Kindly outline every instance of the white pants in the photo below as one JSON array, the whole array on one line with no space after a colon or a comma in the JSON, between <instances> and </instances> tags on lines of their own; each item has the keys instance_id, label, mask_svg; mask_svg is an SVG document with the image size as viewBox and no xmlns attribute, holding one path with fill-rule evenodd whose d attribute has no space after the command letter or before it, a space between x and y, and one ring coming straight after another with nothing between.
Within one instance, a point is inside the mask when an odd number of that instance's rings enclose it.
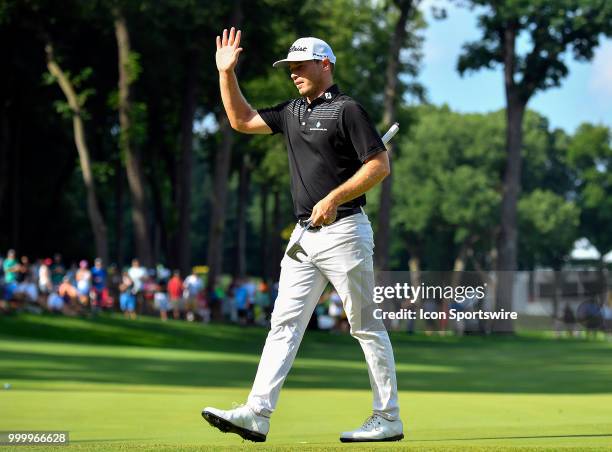
<instances>
[{"instance_id":1,"label":"white pants","mask_svg":"<svg viewBox=\"0 0 612 452\"><path fill-rule=\"evenodd\" d=\"M267 337L251 392L247 403L255 412L269 417L275 409L281 388L294 360L305 330L321 295L329 280L341 298L351 327L350 334L358 340L363 350L368 368L370 382L373 392L373 411L390 420L399 419L399 412L395 366L392 347L383 322L372 317L374 279L372 258L373 250L373 233L368 217L362 212L342 219L317 231L306 231L300 243L309 256L299 254L302 264L285 255L281 263L279 290L271 320L271 329ZM292 246L302 231L302 226L296 225L287 247Z\"/></svg>"}]
</instances>

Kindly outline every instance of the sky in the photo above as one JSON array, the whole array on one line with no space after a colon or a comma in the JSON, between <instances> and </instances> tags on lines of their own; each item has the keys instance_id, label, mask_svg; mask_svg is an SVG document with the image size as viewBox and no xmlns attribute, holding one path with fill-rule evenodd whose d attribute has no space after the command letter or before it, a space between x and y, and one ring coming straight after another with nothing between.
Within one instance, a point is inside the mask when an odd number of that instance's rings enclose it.
<instances>
[{"instance_id":1,"label":"sky","mask_svg":"<svg viewBox=\"0 0 612 452\"><path fill-rule=\"evenodd\" d=\"M424 56L423 65L419 80L427 89L428 100L436 105L447 104L454 110L461 112L488 112L505 107L503 80L501 66L494 69L468 73L462 78L456 69L457 61L464 43L479 39L481 34L476 21L477 13L448 3L446 0L426 0L420 5L429 27L424 31ZM591 62L583 63L575 62L569 54L565 60L570 73L562 82L561 87L537 93L529 102L528 108L539 112L548 118L552 128L561 128L571 134L583 122L599 123L612 127L612 40L603 38ZM434 19L430 10L433 4L446 7L448 14L447 18L443 20ZM527 48L527 43L519 43L519 47Z\"/></svg>"}]
</instances>

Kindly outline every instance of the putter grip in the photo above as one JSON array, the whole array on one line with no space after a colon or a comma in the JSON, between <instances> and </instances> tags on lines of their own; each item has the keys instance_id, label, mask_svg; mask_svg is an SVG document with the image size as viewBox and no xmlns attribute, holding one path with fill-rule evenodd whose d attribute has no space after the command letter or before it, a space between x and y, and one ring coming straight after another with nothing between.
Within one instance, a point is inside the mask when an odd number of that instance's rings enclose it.
<instances>
[{"instance_id":1,"label":"putter grip","mask_svg":"<svg viewBox=\"0 0 612 452\"><path fill-rule=\"evenodd\" d=\"M384 135L382 138L383 143L386 145L393 137L399 130L399 123L395 122L390 128Z\"/></svg>"}]
</instances>

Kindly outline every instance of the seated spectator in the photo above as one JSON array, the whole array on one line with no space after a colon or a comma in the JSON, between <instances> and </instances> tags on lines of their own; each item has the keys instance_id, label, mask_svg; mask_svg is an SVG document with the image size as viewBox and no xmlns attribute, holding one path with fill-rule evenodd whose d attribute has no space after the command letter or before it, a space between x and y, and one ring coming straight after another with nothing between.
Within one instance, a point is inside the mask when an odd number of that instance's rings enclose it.
<instances>
[{"instance_id":1,"label":"seated spectator","mask_svg":"<svg viewBox=\"0 0 612 452\"><path fill-rule=\"evenodd\" d=\"M25 255L20 258L20 263L18 267L17 278L17 282L19 283L23 283L27 279L31 279L30 276L30 265L29 258Z\"/></svg>"},{"instance_id":2,"label":"seated spectator","mask_svg":"<svg viewBox=\"0 0 612 452\"><path fill-rule=\"evenodd\" d=\"M47 308L52 312L60 312L63 310L64 306L64 300L57 292L53 291L49 295L47 299Z\"/></svg>"},{"instance_id":3,"label":"seated spectator","mask_svg":"<svg viewBox=\"0 0 612 452\"><path fill-rule=\"evenodd\" d=\"M26 303L34 303L38 301L38 290L37 286L33 280L29 276L25 276L25 279L16 286L14 293L14 297Z\"/></svg>"},{"instance_id":4,"label":"seated spectator","mask_svg":"<svg viewBox=\"0 0 612 452\"><path fill-rule=\"evenodd\" d=\"M82 305L89 305L89 295L91 288L92 274L88 267L88 264L86 260L81 260L79 264L79 268L75 275L76 284L79 297L79 301L80 301Z\"/></svg>"},{"instance_id":5,"label":"seated spectator","mask_svg":"<svg viewBox=\"0 0 612 452\"><path fill-rule=\"evenodd\" d=\"M72 305L76 304L76 301L78 297L78 293L76 288L71 284L69 276L65 275L57 291L59 296L62 297L67 304Z\"/></svg>"},{"instance_id":6,"label":"seated spectator","mask_svg":"<svg viewBox=\"0 0 612 452\"><path fill-rule=\"evenodd\" d=\"M57 253L54 256L53 263L51 266L51 272L52 282L55 288L60 286L63 282L66 271L64 266L62 262L62 258L61 254Z\"/></svg>"},{"instance_id":7,"label":"seated spectator","mask_svg":"<svg viewBox=\"0 0 612 452\"><path fill-rule=\"evenodd\" d=\"M122 272L122 278L121 282L119 286L120 294L120 307L126 318L136 319L136 296L133 292L134 284L127 271Z\"/></svg>"},{"instance_id":8,"label":"seated spectator","mask_svg":"<svg viewBox=\"0 0 612 452\"><path fill-rule=\"evenodd\" d=\"M155 288L154 297L154 305L155 309L159 311L161 320L163 321L167 321L167 312L171 309L167 293L163 290L162 286L156 284Z\"/></svg>"}]
</instances>

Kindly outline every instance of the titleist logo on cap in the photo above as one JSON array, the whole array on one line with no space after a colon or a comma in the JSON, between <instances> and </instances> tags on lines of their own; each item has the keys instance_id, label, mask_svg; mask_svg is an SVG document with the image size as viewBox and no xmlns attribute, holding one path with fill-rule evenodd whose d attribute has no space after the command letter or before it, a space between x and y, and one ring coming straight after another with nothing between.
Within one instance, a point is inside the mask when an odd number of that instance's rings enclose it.
<instances>
[{"instance_id":1,"label":"titleist logo on cap","mask_svg":"<svg viewBox=\"0 0 612 452\"><path fill-rule=\"evenodd\" d=\"M330 46L324 41L320 39L312 37L305 37L294 41L288 52L287 58L274 62L273 66L277 67L281 65L286 65L291 62L315 60L323 60L327 58L332 63L336 63L336 58Z\"/></svg>"}]
</instances>

